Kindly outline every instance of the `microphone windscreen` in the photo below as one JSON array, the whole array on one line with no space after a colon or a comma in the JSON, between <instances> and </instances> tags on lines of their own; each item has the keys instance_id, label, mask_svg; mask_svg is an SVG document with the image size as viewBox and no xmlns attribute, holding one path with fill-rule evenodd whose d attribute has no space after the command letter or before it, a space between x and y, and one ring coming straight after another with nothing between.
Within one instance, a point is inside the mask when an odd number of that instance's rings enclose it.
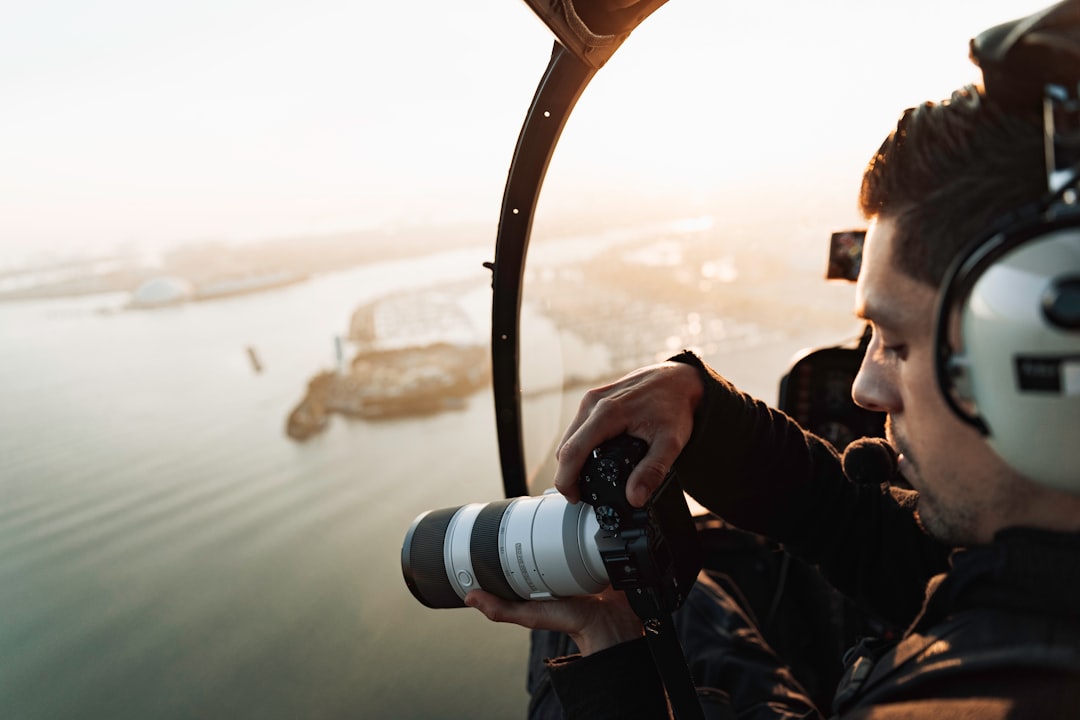
<instances>
[{"instance_id":1,"label":"microphone windscreen","mask_svg":"<svg viewBox=\"0 0 1080 720\"><path fill-rule=\"evenodd\" d=\"M897 454L890 444L882 438L872 437L863 437L848 445L842 457L842 464L844 472L852 482L867 484L878 484L891 481L897 471Z\"/></svg>"}]
</instances>

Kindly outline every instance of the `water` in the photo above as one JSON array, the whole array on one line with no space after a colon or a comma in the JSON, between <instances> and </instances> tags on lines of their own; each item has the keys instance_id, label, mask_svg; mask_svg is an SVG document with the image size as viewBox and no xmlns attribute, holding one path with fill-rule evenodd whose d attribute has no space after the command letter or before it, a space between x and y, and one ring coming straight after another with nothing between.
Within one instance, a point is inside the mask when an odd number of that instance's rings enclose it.
<instances>
[{"instance_id":1,"label":"water","mask_svg":"<svg viewBox=\"0 0 1080 720\"><path fill-rule=\"evenodd\" d=\"M471 609L431 611L412 599L400 575L400 544L410 521L424 510L499 499L501 489L491 389L472 395L463 408L429 417L372 422L333 418L328 430L301 445L286 438L283 424L314 373L334 366L334 337L344 332L356 306L397 292L452 286L481 341L488 336L490 248L475 248L357 268L272 292L150 311L121 311L126 295L0 305L0 717L28 720L59 718L500 718L525 716L526 630L489 623ZM667 335L686 324L668 351L698 338L708 316L716 346L705 357L741 386L769 400L792 352L813 343L843 339L837 326L791 321L792 285L779 276L769 286L749 284L739 292L770 299L753 319L727 310L725 304L741 307L733 290L717 296L709 315L611 302L590 281L576 308L541 294L535 304L586 321L577 336L564 336L528 302L523 309L526 452L541 485L550 475L552 450L581 392L543 393L569 374L610 363L614 349L628 341L664 355ZM591 251L627 240L614 236L537 248L535 262L584 268ZM848 299L830 295L820 316L847 316ZM559 271L532 280L534 285L567 295ZM264 372L254 372L246 347L256 347ZM800 311L813 305L796 293ZM661 284L661 269L644 276Z\"/></svg>"},{"instance_id":2,"label":"water","mask_svg":"<svg viewBox=\"0 0 1080 720\"><path fill-rule=\"evenodd\" d=\"M480 265L491 250L464 250L406 262L384 263L324 277L275 292L159 310L113 312L126 298L111 296L0 305L0 676L0 717L33 720L49 718L337 717L460 718L523 716L527 633L517 627L491 625L472 610L430 611L411 598L400 576L400 542L411 519L423 510L501 497L491 393L477 393L462 410L425 418L378 422L334 420L326 432L302 445L285 438L284 421L314 371L333 365L333 336L344 331L352 308L389 292L458 279L488 289L490 278ZM255 374L244 351L256 347L265 371Z\"/></svg>"}]
</instances>

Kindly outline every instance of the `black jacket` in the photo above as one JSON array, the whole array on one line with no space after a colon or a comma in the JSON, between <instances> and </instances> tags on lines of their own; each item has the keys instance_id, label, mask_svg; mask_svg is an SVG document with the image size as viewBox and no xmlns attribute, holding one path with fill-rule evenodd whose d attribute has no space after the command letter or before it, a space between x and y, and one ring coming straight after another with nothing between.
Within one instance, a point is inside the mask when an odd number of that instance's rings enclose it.
<instances>
[{"instance_id":1,"label":"black jacket","mask_svg":"<svg viewBox=\"0 0 1080 720\"><path fill-rule=\"evenodd\" d=\"M885 486L850 483L833 448L780 413L734 388L690 354L675 358L701 368L707 389L696 418L693 437L675 465L684 487L700 503L736 525L784 542L790 550L818 565L832 584L875 614L908 629L897 643L865 642L849 651L833 709L808 707L797 698L789 703L782 697L747 698L727 687L710 686L708 669L694 674L705 678L698 690L708 717L827 717L831 711L844 718L1080 718L1080 535L1011 528L998 534L991 544L952 552L925 534L914 518L914 495ZM560 658L549 663L553 686L569 717L667 718L662 688L642 639L584 658Z\"/></svg>"}]
</instances>

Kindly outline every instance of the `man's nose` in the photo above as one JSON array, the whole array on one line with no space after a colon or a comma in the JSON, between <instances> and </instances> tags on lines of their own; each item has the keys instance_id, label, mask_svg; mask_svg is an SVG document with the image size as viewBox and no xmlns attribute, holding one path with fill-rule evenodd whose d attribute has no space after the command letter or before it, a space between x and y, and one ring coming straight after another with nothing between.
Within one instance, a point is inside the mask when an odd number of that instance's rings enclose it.
<instances>
[{"instance_id":1,"label":"man's nose","mask_svg":"<svg viewBox=\"0 0 1080 720\"><path fill-rule=\"evenodd\" d=\"M868 348L852 385L852 398L857 405L871 411L894 413L899 410L899 396L896 391L892 368L887 366L880 356L875 338Z\"/></svg>"}]
</instances>

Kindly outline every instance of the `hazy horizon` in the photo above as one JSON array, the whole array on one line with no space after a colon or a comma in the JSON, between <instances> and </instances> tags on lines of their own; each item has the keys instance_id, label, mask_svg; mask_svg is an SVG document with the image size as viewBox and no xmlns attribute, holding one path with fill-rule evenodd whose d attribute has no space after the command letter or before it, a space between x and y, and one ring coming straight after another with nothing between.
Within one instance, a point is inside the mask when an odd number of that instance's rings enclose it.
<instances>
[{"instance_id":1,"label":"hazy horizon","mask_svg":"<svg viewBox=\"0 0 1080 720\"><path fill-rule=\"evenodd\" d=\"M8 110L0 119L0 270L39 255L98 254L120 246L155 248L212 240L236 243L272 238L467 222L495 224L511 153L527 107L550 53L551 36L524 3L486 0L381 4L373 11L354 3L331 1L302 7L279 0L187 3L179 6L150 6L130 0L109 0L92 7L68 0L13 7L0 30L0 87ZM553 160L537 216L541 220L609 213L647 200L662 212L722 215L725 196L732 205L804 182L813 201L828 187L838 197L854 192L863 165L904 106L941 96L979 76L967 57L966 39L987 27L1046 5L1030 0L913 1L884 28L873 7L850 0L824 8L793 4L784 8L694 0L673 0L640 27L584 93ZM850 222L854 206L841 204L837 225Z\"/></svg>"}]
</instances>

